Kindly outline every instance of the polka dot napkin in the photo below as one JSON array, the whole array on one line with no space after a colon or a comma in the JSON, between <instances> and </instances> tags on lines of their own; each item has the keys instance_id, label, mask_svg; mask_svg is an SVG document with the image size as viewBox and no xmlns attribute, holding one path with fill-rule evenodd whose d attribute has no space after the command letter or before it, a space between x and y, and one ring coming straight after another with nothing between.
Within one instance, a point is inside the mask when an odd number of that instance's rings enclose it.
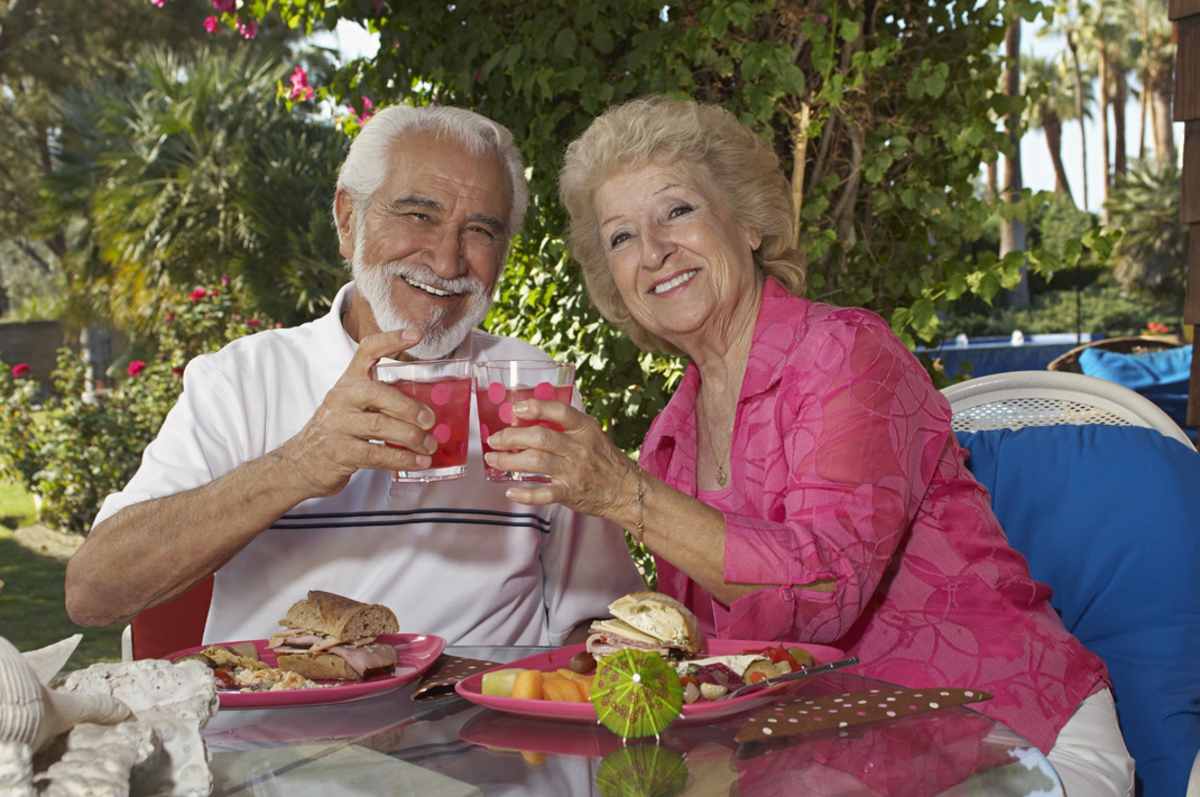
<instances>
[{"instance_id":1,"label":"polka dot napkin","mask_svg":"<svg viewBox=\"0 0 1200 797\"><path fill-rule=\"evenodd\" d=\"M883 688L851 693L807 697L800 696L781 701L759 712L741 728L735 738L738 743L818 730L841 727L908 716L947 707L989 700L993 696L983 691L951 688L909 689L899 688Z\"/></svg>"},{"instance_id":2,"label":"polka dot napkin","mask_svg":"<svg viewBox=\"0 0 1200 797\"><path fill-rule=\"evenodd\" d=\"M434 664L426 673L420 684L411 696L415 700L426 700L454 694L454 687L458 682L476 674L501 665L489 661L442 654Z\"/></svg>"}]
</instances>

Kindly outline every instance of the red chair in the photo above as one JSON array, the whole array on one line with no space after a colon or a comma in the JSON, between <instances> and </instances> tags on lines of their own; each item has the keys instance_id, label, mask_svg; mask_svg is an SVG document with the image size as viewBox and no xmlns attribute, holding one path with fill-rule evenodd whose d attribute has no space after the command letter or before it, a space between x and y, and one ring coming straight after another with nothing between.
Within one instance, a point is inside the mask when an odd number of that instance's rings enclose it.
<instances>
[{"instance_id":1,"label":"red chair","mask_svg":"<svg viewBox=\"0 0 1200 797\"><path fill-rule=\"evenodd\" d=\"M213 592L214 577L211 575L174 599L142 612L133 618L130 625L132 659L160 658L182 649L201 645Z\"/></svg>"}]
</instances>

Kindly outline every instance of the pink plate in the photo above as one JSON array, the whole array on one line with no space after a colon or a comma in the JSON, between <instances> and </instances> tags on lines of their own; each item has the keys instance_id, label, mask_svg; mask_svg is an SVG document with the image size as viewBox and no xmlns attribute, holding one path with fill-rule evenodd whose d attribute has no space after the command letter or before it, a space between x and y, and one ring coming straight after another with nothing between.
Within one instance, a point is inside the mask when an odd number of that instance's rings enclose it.
<instances>
[{"instance_id":1,"label":"pink plate","mask_svg":"<svg viewBox=\"0 0 1200 797\"><path fill-rule=\"evenodd\" d=\"M576 722L598 722L591 703L570 703L488 696L481 693L483 673L477 673L457 683L456 692L473 703L504 712L537 718ZM791 685L782 685L755 692L743 697L720 701L700 701L683 707L681 715L677 722L706 722L741 713L770 703ZM539 654L491 669L519 668L550 671L569 667L570 659L585 648L582 643ZM706 641L702 656L736 655L745 650L754 650L772 646L779 643L715 639ZM797 643L787 643L792 647L799 647L809 651L820 665L845 658L841 650L827 646Z\"/></svg>"},{"instance_id":2,"label":"pink plate","mask_svg":"<svg viewBox=\"0 0 1200 797\"><path fill-rule=\"evenodd\" d=\"M438 658L446 644L444 638L423 634L386 634L378 637L376 641L394 646L399 654L395 675L357 682L323 681L317 683L332 684L324 688L259 692L220 691L220 709L238 709L322 705L358 700L392 691L419 678ZM273 668L277 663L275 653L267 647L267 639L247 640L255 645L263 662ZM205 645L178 651L163 658L170 659L203 650Z\"/></svg>"}]
</instances>

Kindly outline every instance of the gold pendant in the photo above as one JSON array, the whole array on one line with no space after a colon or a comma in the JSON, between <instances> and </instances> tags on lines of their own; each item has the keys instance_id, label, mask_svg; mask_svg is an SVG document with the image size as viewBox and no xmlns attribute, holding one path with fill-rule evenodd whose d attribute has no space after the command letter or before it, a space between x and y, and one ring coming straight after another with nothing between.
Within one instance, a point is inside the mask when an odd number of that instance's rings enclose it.
<instances>
[{"instance_id":1,"label":"gold pendant","mask_svg":"<svg viewBox=\"0 0 1200 797\"><path fill-rule=\"evenodd\" d=\"M723 488L725 485L727 480L727 476L723 469L719 465L717 469L716 480L719 486Z\"/></svg>"}]
</instances>

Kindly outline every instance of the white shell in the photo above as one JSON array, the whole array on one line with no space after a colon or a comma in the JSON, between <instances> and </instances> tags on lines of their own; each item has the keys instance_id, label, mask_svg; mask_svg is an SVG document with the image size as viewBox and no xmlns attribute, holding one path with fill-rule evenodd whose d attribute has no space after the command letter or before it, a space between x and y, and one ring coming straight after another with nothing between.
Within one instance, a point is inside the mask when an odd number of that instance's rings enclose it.
<instances>
[{"instance_id":1,"label":"white shell","mask_svg":"<svg viewBox=\"0 0 1200 797\"><path fill-rule=\"evenodd\" d=\"M129 717L130 710L118 700L107 695L91 694L72 694L48 689L38 680L36 672L9 641L0 636L0 741L15 741L29 744L35 752L43 748L48 742L81 722L116 723Z\"/></svg>"},{"instance_id":2,"label":"white shell","mask_svg":"<svg viewBox=\"0 0 1200 797\"><path fill-rule=\"evenodd\" d=\"M0 741L0 795L7 797L36 797L32 783L33 771L33 751L31 745L13 741Z\"/></svg>"},{"instance_id":3,"label":"white shell","mask_svg":"<svg viewBox=\"0 0 1200 797\"><path fill-rule=\"evenodd\" d=\"M149 722L129 721L112 726L83 723L72 729L66 739L66 752L45 772L35 776L34 781L41 797L84 797L124 797L130 794L131 776L136 766L154 756L158 749L157 738Z\"/></svg>"},{"instance_id":4,"label":"white shell","mask_svg":"<svg viewBox=\"0 0 1200 797\"><path fill-rule=\"evenodd\" d=\"M82 634L76 634L51 645L32 651L23 652L22 655L34 670L40 683L47 684L62 670L82 639Z\"/></svg>"}]
</instances>

